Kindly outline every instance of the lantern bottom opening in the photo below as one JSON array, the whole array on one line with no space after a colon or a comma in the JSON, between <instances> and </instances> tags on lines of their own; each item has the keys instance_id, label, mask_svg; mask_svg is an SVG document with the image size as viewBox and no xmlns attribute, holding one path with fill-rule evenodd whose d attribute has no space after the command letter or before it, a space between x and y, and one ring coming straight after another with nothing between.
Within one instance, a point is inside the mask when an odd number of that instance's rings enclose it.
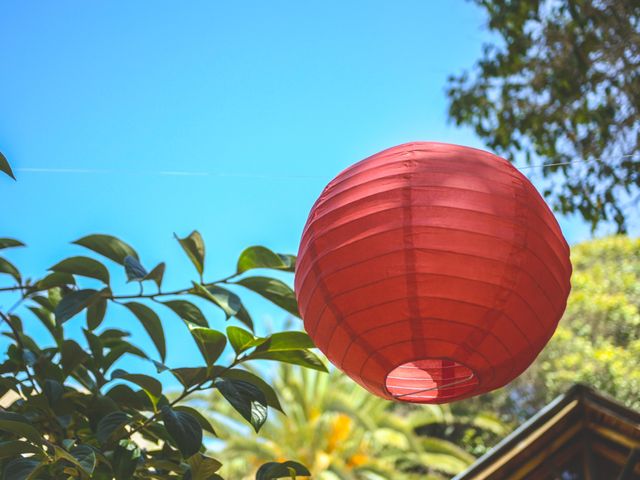
<instances>
[{"instance_id":1,"label":"lantern bottom opening","mask_svg":"<svg viewBox=\"0 0 640 480\"><path fill-rule=\"evenodd\" d=\"M396 400L415 403L441 403L454 400L458 397L474 389L478 384L478 378L470 368L463 364L453 360L438 358L427 358L407 362L395 368L386 376L385 385L390 395Z\"/></svg>"}]
</instances>

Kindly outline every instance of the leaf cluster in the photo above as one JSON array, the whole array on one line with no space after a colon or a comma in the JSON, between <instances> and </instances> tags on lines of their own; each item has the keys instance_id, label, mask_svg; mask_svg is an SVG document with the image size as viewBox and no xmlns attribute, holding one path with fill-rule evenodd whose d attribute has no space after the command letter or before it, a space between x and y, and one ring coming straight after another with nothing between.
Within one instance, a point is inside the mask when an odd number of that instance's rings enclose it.
<instances>
[{"instance_id":1,"label":"leaf cluster","mask_svg":"<svg viewBox=\"0 0 640 480\"><path fill-rule=\"evenodd\" d=\"M307 334L300 331L281 331L265 337L255 336L253 320L237 291L244 289L257 293L297 317L298 313L295 295L289 286L279 279L251 274L256 268L292 272L295 266L295 256L279 254L258 245L242 251L233 275L214 281L205 281L205 241L196 230L184 238L175 237L194 267L198 277L180 290L164 290L165 262L148 270L134 248L118 238L102 234L89 235L72 242L87 252L56 262L41 279L24 278L17 267L0 255L0 276L13 282L0 290L1 294L17 296L15 306L0 313L9 343L0 371L0 394L3 409L0 413L0 469L5 480L48 479L149 479L182 478L194 480L219 479L220 462L207 454L203 443L204 435L218 435L208 419L187 402L195 392L214 390L258 432L265 423L270 408L284 411L277 394L267 380L245 368L249 364L267 360L288 363L320 371L327 371ZM174 369L166 364L168 345L163 322L180 318L202 357L198 364ZM111 310L141 323L157 351L151 355L135 344L128 332L108 326ZM170 393L155 376L123 369L123 357L134 356L174 376L181 386L181 391ZM304 466L289 460L283 463L269 462L260 470L257 479L269 479L309 474ZM113 267L123 269L128 281L139 284L139 294L117 294L112 283ZM45 346L29 335L31 321L40 321L52 337ZM211 327L209 309L221 311L234 324L221 331ZM0 250L25 246L22 242L2 237ZM68 334L68 325L83 321L82 338ZM231 362L222 362L224 351L233 351Z\"/></svg>"},{"instance_id":2,"label":"leaf cluster","mask_svg":"<svg viewBox=\"0 0 640 480\"><path fill-rule=\"evenodd\" d=\"M489 29L497 36L497 42L484 46L484 53L473 71L450 77L447 92L450 101L449 116L458 124L471 126L491 149L513 161L522 158L532 165L543 164L539 171L547 178L544 194L557 212L579 214L595 228L602 222L615 222L620 233L626 231L628 220L635 215L640 189L640 53L640 4L635 0L560 0L513 1L475 0L487 12Z\"/></svg>"}]
</instances>

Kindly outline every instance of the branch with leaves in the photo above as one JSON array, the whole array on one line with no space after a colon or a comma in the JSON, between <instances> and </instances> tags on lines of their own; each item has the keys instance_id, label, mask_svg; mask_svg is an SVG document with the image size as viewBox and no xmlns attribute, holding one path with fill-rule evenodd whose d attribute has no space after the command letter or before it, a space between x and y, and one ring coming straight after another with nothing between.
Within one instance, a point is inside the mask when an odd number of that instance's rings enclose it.
<instances>
[{"instance_id":1,"label":"branch with leaves","mask_svg":"<svg viewBox=\"0 0 640 480\"><path fill-rule=\"evenodd\" d=\"M640 196L640 26L640 3L636 0L615 0L587 1L562 0L519 1L473 0L486 14L494 42L484 46L482 55L473 69L450 77L448 82L449 116L456 124L471 127L489 148L512 161L524 161L545 177L543 194L555 210L564 214L578 214L594 228L601 224L614 223L619 233L625 232L636 220Z\"/></svg>"},{"instance_id":2,"label":"branch with leaves","mask_svg":"<svg viewBox=\"0 0 640 480\"><path fill-rule=\"evenodd\" d=\"M295 316L299 316L294 293L286 283L274 277L250 275L256 269L294 272L296 256L279 254L258 245L242 251L233 274L215 281L204 281L205 242L196 230L184 238L175 237L197 271L197 279L180 289L163 290L164 262L147 271L134 248L116 237L98 234L86 236L73 243L92 252L93 256L78 255L62 260L49 268L49 273L36 280L27 279L4 255L0 256L0 276L13 282L0 288L1 299L11 297L12 307L0 310L0 320L10 341L0 369L0 469L4 479L160 479L181 478L195 480L219 479L220 461L207 455L203 442L204 434L217 435L209 421L186 401L195 393L215 389L258 432L267 420L269 407L283 412L278 396L267 380L244 368L250 362L272 360L327 371L307 334L301 331L281 331L265 337L255 336L253 320L238 294L231 289L242 287L258 294ZM163 323L165 314L182 319L202 357L201 364L190 367L172 368L166 365L167 343ZM130 341L128 332L108 326L107 310L124 309L140 322L158 352L152 357ZM158 373L171 372L183 389L171 397L157 377L120 368L126 355L142 358L154 365ZM256 478L262 480L310 475L306 467L294 461L268 463L259 468ZM124 270L128 282L137 282L140 287L137 294L113 293L111 271L101 258ZM224 332L210 327L207 304L243 325L229 325ZM33 329L25 323L38 320L52 336L48 345L39 344L29 333ZM83 314L85 321L81 339L68 336L65 328ZM0 252L25 246L21 241L0 237ZM233 360L226 365L220 362L223 352L233 350ZM0 157L0 170L13 176L5 157ZM86 281L102 284L97 288L85 288ZM32 312L24 319L15 313L20 306L22 314ZM154 284L152 293L145 293L145 285Z\"/></svg>"}]
</instances>

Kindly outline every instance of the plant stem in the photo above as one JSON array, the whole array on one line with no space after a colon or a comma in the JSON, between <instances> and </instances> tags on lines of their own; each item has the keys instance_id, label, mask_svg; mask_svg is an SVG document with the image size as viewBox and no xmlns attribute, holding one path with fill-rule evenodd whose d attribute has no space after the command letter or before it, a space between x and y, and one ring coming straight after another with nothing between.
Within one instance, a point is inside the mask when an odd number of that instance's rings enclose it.
<instances>
[{"instance_id":1,"label":"plant stem","mask_svg":"<svg viewBox=\"0 0 640 480\"><path fill-rule=\"evenodd\" d=\"M113 300L117 300L141 298L145 298L154 299L158 297L173 296L186 294L191 292L192 288L185 288L181 289L167 292L160 292L149 294L141 294L143 293L124 295L113 295L109 297L105 297ZM213 286L220 283L228 283L229 280L239 275L236 273L215 281L202 284L204 287L208 287Z\"/></svg>"},{"instance_id":2,"label":"plant stem","mask_svg":"<svg viewBox=\"0 0 640 480\"><path fill-rule=\"evenodd\" d=\"M202 387L208 382L213 380L243 361L246 357L239 358L237 355L233 362L222 370L219 374L211 378L208 378L194 386L187 388L175 399L168 404L171 408L188 396L195 392L203 389ZM129 431L125 437L130 437L144 428L159 417L161 413L160 410L147 418L143 423ZM121 438L116 439L120 440Z\"/></svg>"},{"instance_id":3,"label":"plant stem","mask_svg":"<svg viewBox=\"0 0 640 480\"><path fill-rule=\"evenodd\" d=\"M17 286L8 287L4 287L0 288L0 292L5 292L22 290L26 290L30 288L30 287L22 285L15 285Z\"/></svg>"},{"instance_id":4,"label":"plant stem","mask_svg":"<svg viewBox=\"0 0 640 480\"><path fill-rule=\"evenodd\" d=\"M168 296L182 295L190 292L192 288L185 288L168 292L164 292L158 291L157 293L149 294L144 294L142 290L142 282L140 282L141 290L138 294L120 295L112 295L106 298L113 300L127 299L144 298L155 299L153 298ZM10 287L1 287L0 292L8 292L29 290L30 289L35 288L35 284L30 286L22 285L18 285ZM229 283L227 282L240 274L235 273L213 282L203 283L201 284L205 287L209 287L221 283ZM34 293L39 290L34 290Z\"/></svg>"},{"instance_id":5,"label":"plant stem","mask_svg":"<svg viewBox=\"0 0 640 480\"><path fill-rule=\"evenodd\" d=\"M13 334L19 349L24 356L26 349L18 331L12 323L10 317L3 312L0 311L0 316L4 322L8 325L11 330ZM33 388L37 392L39 392L34 379L29 371L28 367L25 362L24 370Z\"/></svg>"}]
</instances>

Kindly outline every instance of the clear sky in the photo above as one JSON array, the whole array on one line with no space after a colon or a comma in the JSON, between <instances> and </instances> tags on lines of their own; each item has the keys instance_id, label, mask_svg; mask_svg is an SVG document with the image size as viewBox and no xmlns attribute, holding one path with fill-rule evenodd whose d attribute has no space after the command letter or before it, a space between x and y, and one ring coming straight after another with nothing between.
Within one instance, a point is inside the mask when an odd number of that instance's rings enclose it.
<instances>
[{"instance_id":1,"label":"clear sky","mask_svg":"<svg viewBox=\"0 0 640 480\"><path fill-rule=\"evenodd\" d=\"M206 278L213 279L230 273L242 248L259 243L277 251L294 253L309 209L326 183L346 166L387 147L413 140L431 140L483 147L472 132L447 123L444 89L447 76L473 65L488 37L481 10L463 0L374 1L370 0L213 2L125 1L97 2L76 1L36 2L5 0L0 5L0 149L13 164L18 182L0 176L0 236L18 237L30 246L10 253L9 258L31 275L38 275L64 256L87 253L67 243L89 233L107 233L122 237L136 248L148 269L163 260L168 262L167 286L186 286L193 277L191 267L172 236L199 229L207 243ZM184 327L176 318L166 316L170 365L187 365L198 357ZM249 294L247 303L262 332L270 321L278 325L285 314ZM589 236L589 228L578 220L559 219L571 244ZM110 318L144 338L132 317L123 310L112 309ZM123 285L123 275L115 276L114 291L130 291ZM222 328L221 317L210 309L212 326ZM34 318L26 327L44 339ZM79 316L68 323L77 331L85 322ZM0 305L6 306L12 300L0 296ZM154 350L145 339L143 343L151 354Z\"/></svg>"}]
</instances>

